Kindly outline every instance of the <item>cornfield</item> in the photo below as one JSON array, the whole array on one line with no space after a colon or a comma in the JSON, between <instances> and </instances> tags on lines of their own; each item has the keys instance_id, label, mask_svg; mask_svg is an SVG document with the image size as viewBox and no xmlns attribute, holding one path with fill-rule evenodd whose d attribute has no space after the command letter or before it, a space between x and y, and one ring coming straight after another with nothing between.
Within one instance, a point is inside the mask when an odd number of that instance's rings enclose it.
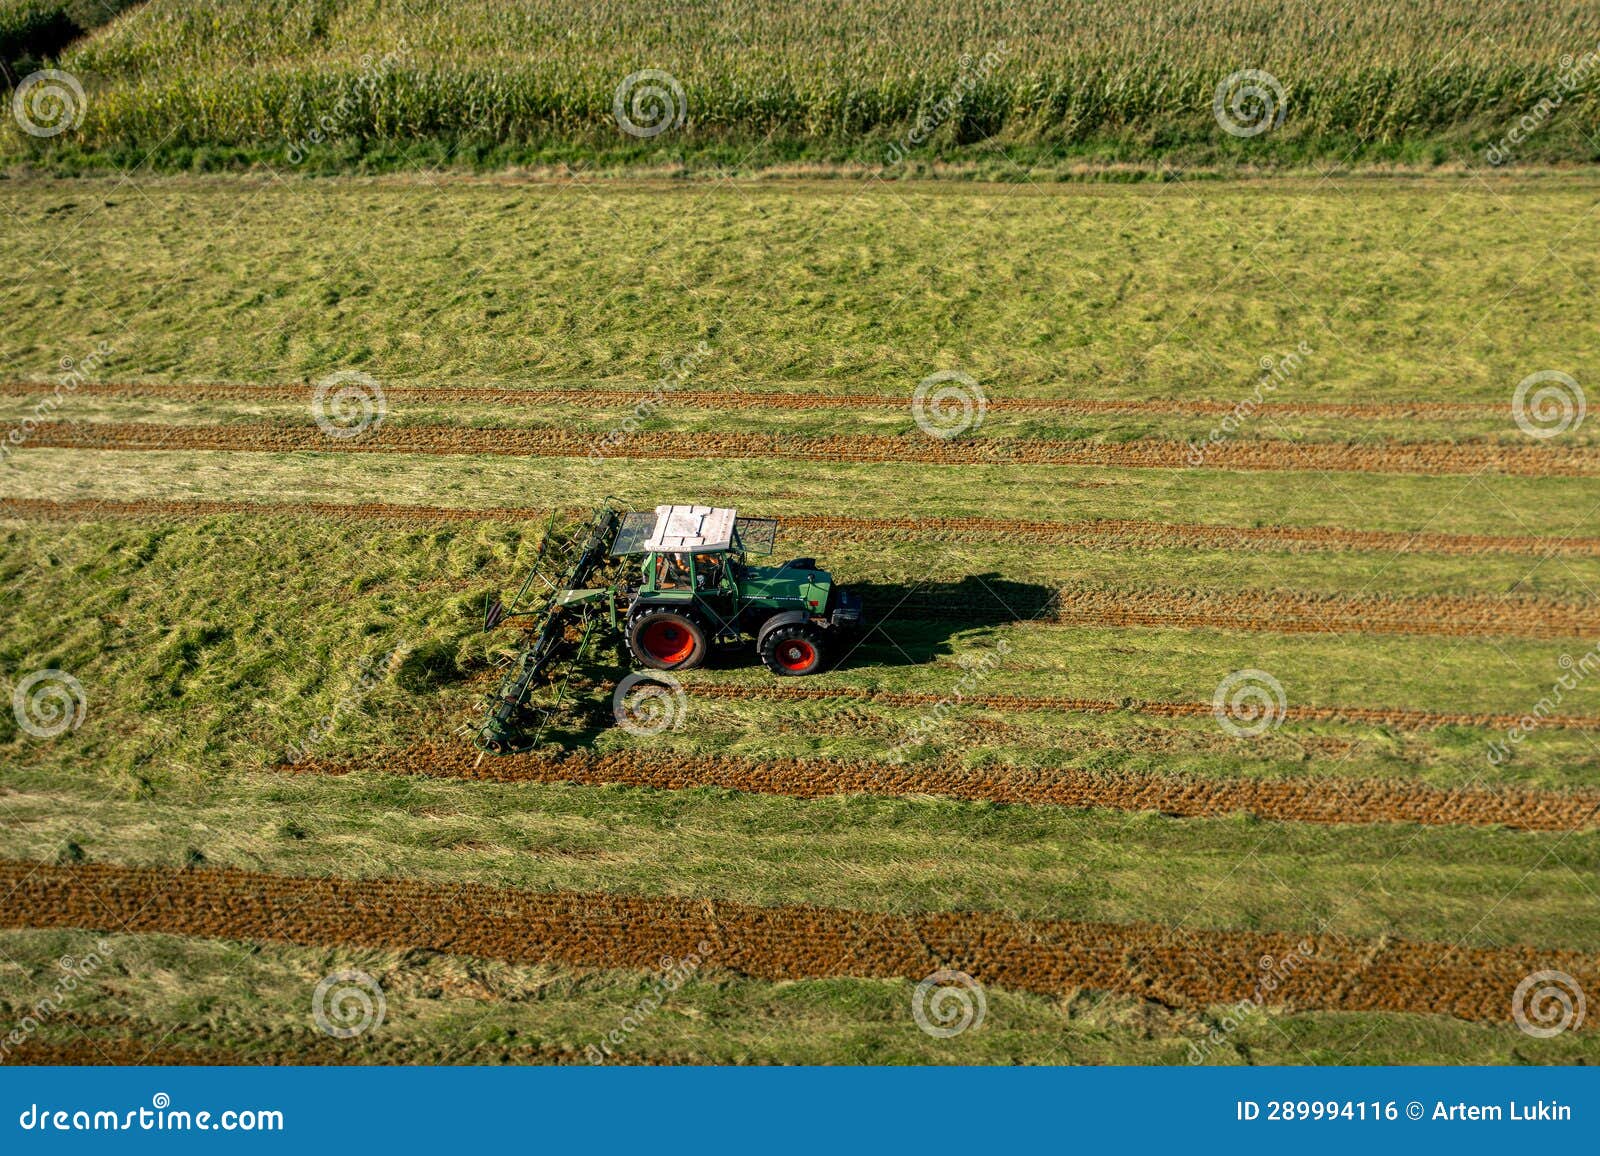
<instances>
[{"instance_id":1,"label":"cornfield","mask_svg":"<svg viewBox=\"0 0 1600 1156\"><path fill-rule=\"evenodd\" d=\"M264 0L152 0L76 44L60 61L89 91L84 119L71 137L11 141L15 148L181 152L214 147L264 155L338 149L348 157L431 140L449 151L510 147L531 156L582 156L613 149L673 153L766 146L775 157L885 158L914 151L928 158L955 158L982 141L1072 155L1134 160L1195 150L1268 163L1277 155L1408 156L1483 148L1532 109L1557 98L1560 114L1519 152L1526 159L1594 160L1590 138L1600 134L1600 9L1581 0L1514 0L1486 13L1470 0L1421 0L1323 17L1313 6L1287 0L1130 0L1048 0L1025 11L990 0L740 3L694 0L666 7L633 0L601 0L578 9L556 0L508 0L465 7L436 0ZM1213 106L1223 80L1248 68L1271 74L1272 132L1243 136L1225 133ZM630 136L619 131L615 100L623 78L647 69L668 73L678 88L658 84L671 131Z\"/></svg>"}]
</instances>

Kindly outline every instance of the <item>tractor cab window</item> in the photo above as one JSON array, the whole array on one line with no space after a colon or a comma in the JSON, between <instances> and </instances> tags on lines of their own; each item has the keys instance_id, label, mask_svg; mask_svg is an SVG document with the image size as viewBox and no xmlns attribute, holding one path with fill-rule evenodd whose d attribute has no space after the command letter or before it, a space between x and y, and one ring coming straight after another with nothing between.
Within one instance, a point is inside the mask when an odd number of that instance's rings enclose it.
<instances>
[{"instance_id":1,"label":"tractor cab window","mask_svg":"<svg viewBox=\"0 0 1600 1156\"><path fill-rule=\"evenodd\" d=\"M658 554L656 562L657 589L667 589L688 587L690 582L689 556L682 553Z\"/></svg>"},{"instance_id":2,"label":"tractor cab window","mask_svg":"<svg viewBox=\"0 0 1600 1156\"><path fill-rule=\"evenodd\" d=\"M709 554L698 554L694 556L696 589L700 591L710 591L718 589L722 583L723 573L722 559L719 555Z\"/></svg>"}]
</instances>

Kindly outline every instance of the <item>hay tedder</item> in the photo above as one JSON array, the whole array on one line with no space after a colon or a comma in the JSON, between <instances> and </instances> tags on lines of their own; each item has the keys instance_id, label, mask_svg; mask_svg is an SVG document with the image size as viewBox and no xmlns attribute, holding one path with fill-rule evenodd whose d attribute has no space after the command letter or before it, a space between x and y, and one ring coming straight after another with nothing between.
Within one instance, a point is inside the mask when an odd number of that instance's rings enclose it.
<instances>
[{"instance_id":1,"label":"hay tedder","mask_svg":"<svg viewBox=\"0 0 1600 1156\"><path fill-rule=\"evenodd\" d=\"M509 603L496 599L486 608L485 631L513 618L525 621L523 647L506 661L507 672L474 739L480 749L500 755L534 745L563 702L571 670L602 630L620 633L634 663L657 671L684 671L703 665L714 648L739 648L752 641L761 661L777 676L816 674L837 656L840 636L861 622L861 599L837 586L812 558L794 558L776 567L751 565L749 555L771 555L777 532L777 519L739 517L734 509L665 504L648 511L618 513L609 500L573 532L560 533L553 517L532 570ZM540 711L528 702L536 687L558 685L554 704Z\"/></svg>"}]
</instances>

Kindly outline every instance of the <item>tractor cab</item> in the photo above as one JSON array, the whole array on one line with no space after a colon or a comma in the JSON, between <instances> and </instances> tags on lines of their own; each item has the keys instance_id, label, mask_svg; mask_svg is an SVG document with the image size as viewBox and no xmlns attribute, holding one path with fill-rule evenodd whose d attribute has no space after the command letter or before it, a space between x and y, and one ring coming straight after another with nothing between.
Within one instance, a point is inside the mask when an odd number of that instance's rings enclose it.
<instances>
[{"instance_id":1,"label":"tractor cab","mask_svg":"<svg viewBox=\"0 0 1600 1156\"><path fill-rule=\"evenodd\" d=\"M681 505L665 505L624 515L611 550L615 557L640 557L640 584L629 600L625 634L631 654L641 664L654 669L685 670L703 664L713 644L738 645L747 635L755 638L758 653L774 674L797 675L821 671L836 649L838 632L860 623L860 600L833 585L832 577L809 558L794 559L776 567L751 565L749 555L771 555L778 525L774 518L740 518L734 509Z\"/></svg>"}]
</instances>

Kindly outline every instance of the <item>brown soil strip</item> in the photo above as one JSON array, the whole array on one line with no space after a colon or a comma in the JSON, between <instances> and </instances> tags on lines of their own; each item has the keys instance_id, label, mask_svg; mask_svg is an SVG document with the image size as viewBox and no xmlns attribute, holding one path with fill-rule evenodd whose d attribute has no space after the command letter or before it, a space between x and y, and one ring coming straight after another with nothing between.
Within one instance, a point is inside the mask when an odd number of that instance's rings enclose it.
<instances>
[{"instance_id":1,"label":"brown soil strip","mask_svg":"<svg viewBox=\"0 0 1600 1156\"><path fill-rule=\"evenodd\" d=\"M1283 712L1283 721L1370 724L1410 730L1427 730L1445 726L1469 726L1502 729L1528 722L1526 716L1487 713L1443 712L1346 706L1318 707L1288 705ZM1042 711L1103 714L1126 713L1169 718L1211 717L1214 710L1212 703L1138 700L1102 700L1055 696L967 694L959 700L959 706L1011 712ZM845 688L829 689L792 687L783 685L746 687L686 682L685 689L692 696L728 700L790 701L851 700L914 708L931 707L950 700L948 695ZM1550 715L1536 722L1537 728L1600 730L1600 716Z\"/></svg>"},{"instance_id":2,"label":"brown soil strip","mask_svg":"<svg viewBox=\"0 0 1600 1156\"><path fill-rule=\"evenodd\" d=\"M736 756L577 751L559 755L537 753L483 758L466 743L441 742L378 753L348 763L311 759L294 765L290 773L333 774L367 771L498 782L617 784L667 790L710 787L801 798L846 794L893 796L940 795L969 801L1107 808L1201 818L1250 813L1265 819L1326 824L1395 823L1508 827L1533 831L1571 831L1596 827L1600 790L1556 791L1514 787L1448 789L1384 779L1343 779L1305 776L1290 779L1210 778L1130 772L1107 773L1068 768L1039 769L999 766L972 768L953 762L895 764L868 760L802 759L758 760Z\"/></svg>"},{"instance_id":3,"label":"brown soil strip","mask_svg":"<svg viewBox=\"0 0 1600 1156\"><path fill-rule=\"evenodd\" d=\"M1182 440L1144 439L1119 444L1003 438L942 441L930 438L862 435L815 437L763 434L639 432L604 450L609 459L780 459L839 462L908 462L939 465L1047 465L1175 469L1189 468L1191 450ZM561 429L510 429L386 424L343 439L309 426L258 423L202 426L106 422L44 423L34 425L23 447L116 450L192 450L266 452L358 452L567 457L582 458L599 451L602 435ZM1223 470L1304 470L1438 475L1500 473L1528 476L1591 476L1600 474L1600 449L1543 445L1460 444L1442 441L1386 444L1295 443L1271 440L1223 443L1207 449L1205 468Z\"/></svg>"},{"instance_id":4,"label":"brown soil strip","mask_svg":"<svg viewBox=\"0 0 1600 1156\"><path fill-rule=\"evenodd\" d=\"M1039 587L997 592L977 588L955 594L923 587L885 606L866 600L868 621L903 619L1076 626L1235 630L1290 634L1366 634L1545 639L1583 639L1600 632L1600 601L1569 602L1524 596L1496 595L1371 596L1262 590L1225 591L1185 590L1144 591L1097 587L1051 591Z\"/></svg>"},{"instance_id":5,"label":"brown soil strip","mask_svg":"<svg viewBox=\"0 0 1600 1156\"><path fill-rule=\"evenodd\" d=\"M1021 920L986 912L891 914L805 906L757 907L720 900L527 892L403 879L296 878L229 870L183 870L0 862L0 926L69 927L323 945L352 944L393 949L421 948L519 961L639 969L693 953L739 974L775 981L843 976L922 979L939 968L959 969L994 987L1053 994L1083 987L1135 996L1175 1007L1201 1008L1252 999L1283 1008L1447 1014L1469 1020L1507 1022L1517 983L1535 970L1561 970L1586 990L1600 990L1600 959L1591 953L1526 947L1472 948L1433 943L1171 928L1160 925Z\"/></svg>"},{"instance_id":6,"label":"brown soil strip","mask_svg":"<svg viewBox=\"0 0 1600 1156\"><path fill-rule=\"evenodd\" d=\"M511 406L572 405L596 409L630 409L654 392L654 385L643 384L634 388L612 386L579 388L449 387L384 386L385 398L397 402L451 404L479 403ZM724 390L676 390L669 397L674 407L714 410L751 410L872 409L909 411L910 395L823 394L730 389ZM1047 399L993 397L986 400L986 409L995 412L1080 416L1111 415L1166 417L1207 417L1234 413L1237 401L1199 400L1115 400L1055 398ZM1374 403L1262 402L1251 411L1271 416L1388 419L1437 419L1511 416L1505 403L1456 403L1434 402ZM72 391L83 396L191 401L272 401L309 404L315 389L310 385L185 384L84 384ZM49 384L0 383L0 397L40 397L56 388Z\"/></svg>"},{"instance_id":7,"label":"brown soil strip","mask_svg":"<svg viewBox=\"0 0 1600 1156\"><path fill-rule=\"evenodd\" d=\"M1056 522L974 517L858 517L815 515L783 515L783 527L814 538L875 541L899 537L940 540L1000 538L1115 549L1191 548L1236 551L1315 552L1371 551L1474 556L1484 554L1578 557L1600 557L1600 537L1547 537L1532 535L1465 535L1371 531L1326 527L1267 526L1239 527L1113 519L1073 522ZM263 516L303 516L425 524L493 521L542 521L553 511L527 507L440 507L378 503L347 504L319 502L276 503L214 500L67 500L0 498L0 516L45 520L200 517L236 514Z\"/></svg>"},{"instance_id":8,"label":"brown soil strip","mask_svg":"<svg viewBox=\"0 0 1600 1156\"><path fill-rule=\"evenodd\" d=\"M1244 630L1291 634L1330 633L1510 637L1537 639L1583 639L1600 632L1600 605L1508 596L1382 596L1320 595L1273 591L1208 592L1204 591L1145 592L1095 589L1061 592L1037 617L1042 621L1066 625ZM959 615L963 607L947 605L920 606L915 595L896 609L909 615ZM1011 610L1025 618L1035 615L1032 607L1012 606Z\"/></svg>"}]
</instances>

